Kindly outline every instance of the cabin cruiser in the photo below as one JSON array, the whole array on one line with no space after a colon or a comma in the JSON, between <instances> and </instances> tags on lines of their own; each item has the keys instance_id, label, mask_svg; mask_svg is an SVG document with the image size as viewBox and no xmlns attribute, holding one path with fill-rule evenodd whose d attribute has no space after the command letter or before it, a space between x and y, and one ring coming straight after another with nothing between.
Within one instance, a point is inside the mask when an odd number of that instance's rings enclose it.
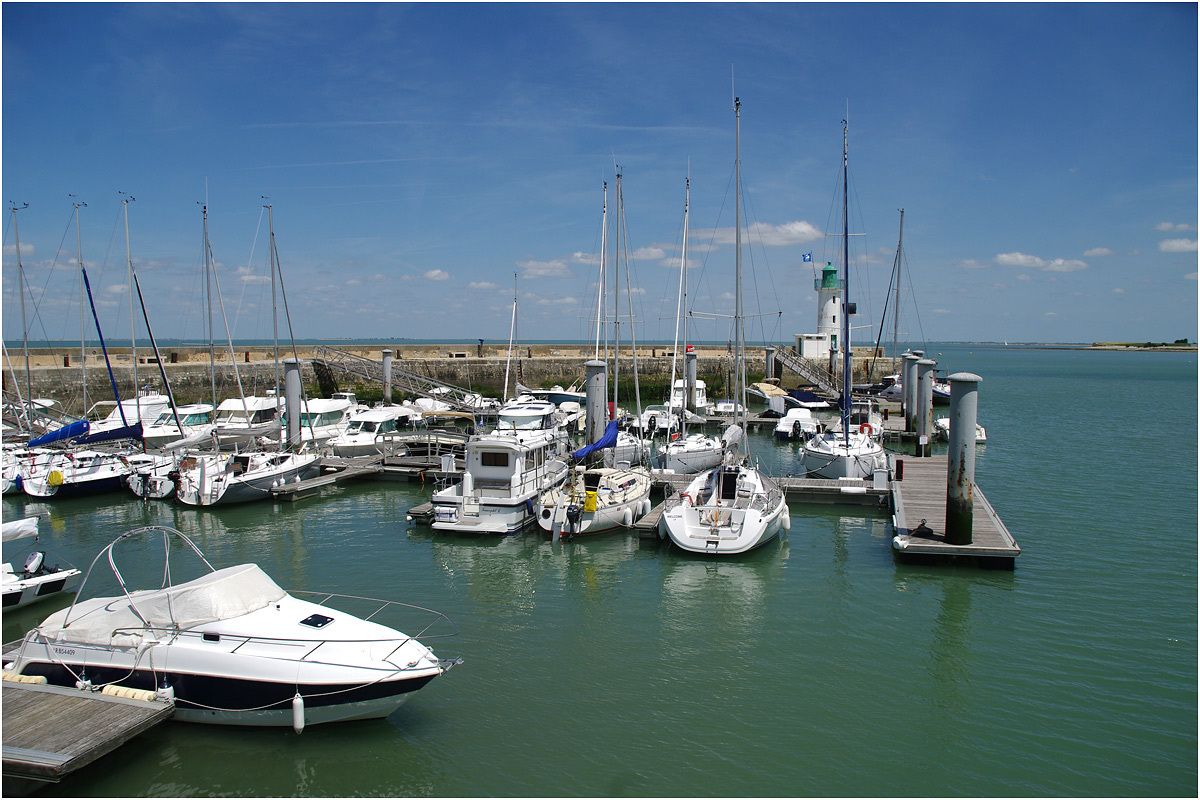
<instances>
[{"instance_id":1,"label":"cabin cruiser","mask_svg":"<svg viewBox=\"0 0 1200 800\"><path fill-rule=\"evenodd\" d=\"M460 482L434 492L432 499L434 529L461 532L504 534L517 532L534 520L534 500L544 492L562 482L569 472L565 462L567 435L558 424L555 404L523 396L500 408L497 430L470 439L466 445L465 472Z\"/></svg>"},{"instance_id":2,"label":"cabin cruiser","mask_svg":"<svg viewBox=\"0 0 1200 800\"><path fill-rule=\"evenodd\" d=\"M2 567L2 605L6 610L25 606L44 599L74 592L80 583L82 573L74 567L49 566L46 562L46 552L33 550L26 558L19 573L10 562L4 561ZM3 524L2 537L5 543L28 538L36 538L38 534L38 517L30 517Z\"/></svg>"},{"instance_id":3,"label":"cabin cruiser","mask_svg":"<svg viewBox=\"0 0 1200 800\"><path fill-rule=\"evenodd\" d=\"M788 440L803 439L816 434L819 429L819 424L812 414L810 409L794 407L789 409L784 416L779 419L774 430L774 435L777 440Z\"/></svg>"},{"instance_id":4,"label":"cabin cruiser","mask_svg":"<svg viewBox=\"0 0 1200 800\"><path fill-rule=\"evenodd\" d=\"M205 438L211 434L215 427L213 422L214 405L206 403L200 403L180 406L174 411L169 408L164 411L151 423L143 427L143 440L147 448L158 449L182 439ZM176 421L176 411L178 415L178 425Z\"/></svg>"},{"instance_id":5,"label":"cabin cruiser","mask_svg":"<svg viewBox=\"0 0 1200 800\"><path fill-rule=\"evenodd\" d=\"M714 405L708 401L705 381L697 378L692 394L692 402L686 405L698 414L707 416L714 413ZM667 403L668 407L675 409L685 407L684 399L686 391L686 380L677 378L674 382L670 397Z\"/></svg>"},{"instance_id":6,"label":"cabin cruiser","mask_svg":"<svg viewBox=\"0 0 1200 800\"><path fill-rule=\"evenodd\" d=\"M276 395L262 397L250 396L243 398L232 398L222 401L217 407L214 421L216 434L222 448L228 448L252 446L259 437L265 437L276 440L280 439L280 400Z\"/></svg>"},{"instance_id":7,"label":"cabin cruiser","mask_svg":"<svg viewBox=\"0 0 1200 800\"><path fill-rule=\"evenodd\" d=\"M730 399L721 399L716 402L713 411L714 415L729 416L745 414L746 410L743 405Z\"/></svg>"},{"instance_id":8,"label":"cabin cruiser","mask_svg":"<svg viewBox=\"0 0 1200 800\"><path fill-rule=\"evenodd\" d=\"M824 399L815 392L810 390L800 389L796 389L786 392L795 405L812 410L820 410L832 408L831 404Z\"/></svg>"},{"instance_id":9,"label":"cabin cruiser","mask_svg":"<svg viewBox=\"0 0 1200 800\"><path fill-rule=\"evenodd\" d=\"M174 719L190 722L252 726L292 726L298 733L308 724L387 717L413 694L462 660L440 659L415 637L380 623L382 617L405 609L431 618L417 635L423 635L445 616L407 604L321 593L286 592L253 562L216 570L191 540L175 529L155 527L130 531L109 544L94 560L77 600L27 633L6 669L21 675L45 677L50 685L98 690L109 685L137 689L174 701ZM119 543L142 538L164 540L158 551L178 553L159 572L163 580L136 592L124 577L114 551ZM106 562L123 593L115 596L80 599L99 563ZM351 600L375 607L365 619L334 607ZM199 577L175 584L178 576L197 572Z\"/></svg>"},{"instance_id":10,"label":"cabin cruiser","mask_svg":"<svg viewBox=\"0 0 1200 800\"><path fill-rule=\"evenodd\" d=\"M790 527L790 516L782 489L762 471L728 457L726 463L698 475L679 496L679 502L664 511L659 524L660 538L669 538L677 546L689 552L722 555L745 553L765 544Z\"/></svg>"},{"instance_id":11,"label":"cabin cruiser","mask_svg":"<svg viewBox=\"0 0 1200 800\"><path fill-rule=\"evenodd\" d=\"M271 489L318 475L319 469L319 456L313 453L269 452L242 453L193 456L180 461L176 496L181 503L193 506L223 505L267 499L271 497Z\"/></svg>"},{"instance_id":12,"label":"cabin cruiser","mask_svg":"<svg viewBox=\"0 0 1200 800\"><path fill-rule=\"evenodd\" d=\"M299 425L301 443L319 446L345 432L350 416L356 410L356 402L343 396L329 399L317 398L301 401L301 411ZM282 428L286 429L290 410L284 410Z\"/></svg>"},{"instance_id":13,"label":"cabin cruiser","mask_svg":"<svg viewBox=\"0 0 1200 800\"><path fill-rule=\"evenodd\" d=\"M116 406L104 418L91 422L84 441L97 442L112 438L120 438L120 433L126 428L132 428L140 424L144 427L148 424L158 419L164 410L169 410L171 400L165 395L154 393L143 393L134 398L122 401L118 404L112 401L103 401L92 406L88 413L90 419L98 410L108 406Z\"/></svg>"},{"instance_id":14,"label":"cabin cruiser","mask_svg":"<svg viewBox=\"0 0 1200 800\"><path fill-rule=\"evenodd\" d=\"M936 438L943 441L948 441L950 432L950 417L939 417L934 420L934 428L933 433ZM986 429L980 424L976 423L975 443L982 444L987 442L987 436Z\"/></svg>"},{"instance_id":15,"label":"cabin cruiser","mask_svg":"<svg viewBox=\"0 0 1200 800\"><path fill-rule=\"evenodd\" d=\"M130 471L128 455L94 450L79 450L75 451L61 451L37 457L21 468L21 489L27 495L40 498L65 498L121 490Z\"/></svg>"},{"instance_id":16,"label":"cabin cruiser","mask_svg":"<svg viewBox=\"0 0 1200 800\"><path fill-rule=\"evenodd\" d=\"M166 499L172 496L175 490L175 477L178 465L177 455L162 453L145 453L128 455L127 462L130 470L125 480L126 487L137 497L143 499Z\"/></svg>"},{"instance_id":17,"label":"cabin cruiser","mask_svg":"<svg viewBox=\"0 0 1200 800\"><path fill-rule=\"evenodd\" d=\"M665 437L679 428L681 424L680 418L676 412L664 404L647 406L642 412L641 416L632 421L631 426L638 430L644 435L653 437L661 435Z\"/></svg>"},{"instance_id":18,"label":"cabin cruiser","mask_svg":"<svg viewBox=\"0 0 1200 800\"><path fill-rule=\"evenodd\" d=\"M390 405L359 411L349 418L345 431L328 441L336 456L347 458L368 455L379 455L386 446L377 438L396 433L406 428L411 429L414 420L419 419L419 414L409 407Z\"/></svg>"}]
</instances>

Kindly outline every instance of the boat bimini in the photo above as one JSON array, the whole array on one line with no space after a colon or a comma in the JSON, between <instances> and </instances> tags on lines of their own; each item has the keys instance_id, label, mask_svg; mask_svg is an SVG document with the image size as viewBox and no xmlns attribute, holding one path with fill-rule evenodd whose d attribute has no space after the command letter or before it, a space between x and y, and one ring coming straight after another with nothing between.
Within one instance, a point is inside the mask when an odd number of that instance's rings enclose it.
<instances>
[{"instance_id":1,"label":"boat bimini","mask_svg":"<svg viewBox=\"0 0 1200 800\"><path fill-rule=\"evenodd\" d=\"M175 701L174 717L182 721L249 726L292 726L299 732L307 724L387 717L413 693L461 661L440 659L417 639L446 617L426 609L393 602L308 592L313 602L284 591L254 563L215 569L187 537L172 528L148 527L124 533L96 555L74 604L50 616L26 635L7 670L30 676L44 676L51 685L95 690L112 684L147 691ZM178 555L161 569L162 583L156 588L134 591L126 582L114 554L117 544L139 538L149 542L161 537L160 553L182 552L188 563L177 567ZM117 596L81 599L99 561L105 560L123 593ZM430 619L415 636L373 621L385 612L398 613L406 608ZM374 609L363 619L331 606L335 598ZM201 577L175 584L171 578L188 570Z\"/></svg>"}]
</instances>

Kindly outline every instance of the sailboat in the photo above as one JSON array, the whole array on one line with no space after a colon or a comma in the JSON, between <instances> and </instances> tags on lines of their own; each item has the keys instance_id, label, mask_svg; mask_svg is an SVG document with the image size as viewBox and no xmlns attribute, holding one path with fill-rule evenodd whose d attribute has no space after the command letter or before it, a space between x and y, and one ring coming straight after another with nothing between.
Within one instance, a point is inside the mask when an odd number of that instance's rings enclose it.
<instances>
[{"instance_id":1,"label":"sailboat","mask_svg":"<svg viewBox=\"0 0 1200 800\"><path fill-rule=\"evenodd\" d=\"M688 223L690 204L690 177L685 180L684 222L674 347L672 360L671 393L667 407L673 411L677 406L680 416L680 433L660 449L656 457L656 465L661 469L681 474L694 474L716 466L721 463L725 446L719 438L700 433L687 434L689 399L694 407L709 414L713 408L707 404L704 381L697 380L692 398L686 397L686 379L675 379L681 338L683 349L687 351L687 290L686 286Z\"/></svg>"},{"instance_id":2,"label":"sailboat","mask_svg":"<svg viewBox=\"0 0 1200 800\"><path fill-rule=\"evenodd\" d=\"M553 536L568 538L578 535L598 533L620 527L627 527L650 510L651 477L648 467L632 465L643 460L638 456L636 461L628 456L607 466L587 466L586 462L594 453L618 447L621 443L617 420L610 420L601 438L576 451L571 455L572 467L565 482L541 494L535 510L539 526ZM614 273L614 307L619 309L620 289L620 257L618 253ZM602 253L598 294L598 306L603 304L605 258ZM617 179L618 207L618 231L622 230L623 206L619 173ZM627 439L634 439L633 447L637 454L643 452L642 444L634 435L626 432L626 450L631 446ZM627 292L630 317L632 322L632 295ZM619 343L614 355L614 365L620 357ZM614 409L618 392L614 376ZM634 343L634 365L636 382L636 347ZM607 197L604 204L606 225ZM595 353L599 354L598 340Z\"/></svg>"},{"instance_id":3,"label":"sailboat","mask_svg":"<svg viewBox=\"0 0 1200 800\"><path fill-rule=\"evenodd\" d=\"M741 452L746 430L745 408L747 404L744 325L742 293L740 145L740 98L734 97L734 108L736 128L735 143L736 226L735 283L735 395L742 409L737 415L737 424L729 427L723 435L726 447L722 464L698 475L680 495L680 502L665 511L660 519L660 536L668 536L675 545L688 552L722 555L745 553L765 544L790 527L790 518L783 491L768 475L746 462L746 455Z\"/></svg>"},{"instance_id":4,"label":"sailboat","mask_svg":"<svg viewBox=\"0 0 1200 800\"><path fill-rule=\"evenodd\" d=\"M874 437L875 430L870 421L862 421L856 429L852 423L852 414L855 410L852 398L852 350L850 336L850 320L854 306L850 301L848 207L848 123L843 120L843 229L842 234L844 299L840 340L843 358L843 382L840 400L840 423L836 428L809 438L804 445L802 461L807 474L832 479L870 477L876 469L887 469L887 459L882 446Z\"/></svg>"}]
</instances>

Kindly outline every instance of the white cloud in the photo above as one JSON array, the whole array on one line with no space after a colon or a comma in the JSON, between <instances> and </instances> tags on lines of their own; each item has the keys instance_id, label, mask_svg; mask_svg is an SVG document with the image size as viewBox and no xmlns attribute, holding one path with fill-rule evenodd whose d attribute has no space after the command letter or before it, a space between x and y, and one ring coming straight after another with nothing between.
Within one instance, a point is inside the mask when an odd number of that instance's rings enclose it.
<instances>
[{"instance_id":1,"label":"white cloud","mask_svg":"<svg viewBox=\"0 0 1200 800\"><path fill-rule=\"evenodd\" d=\"M238 267L235 274L240 282L250 285L259 284L266 284L270 283L270 279L269 275L260 275L255 273L254 270L248 267Z\"/></svg>"},{"instance_id":2,"label":"white cloud","mask_svg":"<svg viewBox=\"0 0 1200 800\"><path fill-rule=\"evenodd\" d=\"M1031 276L1022 272L1021 274L1017 275L1017 279L1024 282L1027 282L1032 280Z\"/></svg>"},{"instance_id":3,"label":"white cloud","mask_svg":"<svg viewBox=\"0 0 1200 800\"><path fill-rule=\"evenodd\" d=\"M1193 273L1189 273L1184 277L1188 280L1193 280L1193 281L1197 280L1197 273L1195 272L1191 272Z\"/></svg>"},{"instance_id":4,"label":"white cloud","mask_svg":"<svg viewBox=\"0 0 1200 800\"><path fill-rule=\"evenodd\" d=\"M574 306L578 304L578 299L569 296L567 297L559 297L555 298L547 297L538 297L535 301L538 306Z\"/></svg>"},{"instance_id":5,"label":"white cloud","mask_svg":"<svg viewBox=\"0 0 1200 800\"><path fill-rule=\"evenodd\" d=\"M1050 272L1070 272L1087 268L1087 263L1076 259L1044 259L1040 257L1017 252L999 254L994 258L997 263L1003 265L1037 269Z\"/></svg>"},{"instance_id":6,"label":"white cloud","mask_svg":"<svg viewBox=\"0 0 1200 800\"><path fill-rule=\"evenodd\" d=\"M431 281L445 281L450 277L449 273L441 269L431 269L422 274L424 278Z\"/></svg>"},{"instance_id":7,"label":"white cloud","mask_svg":"<svg viewBox=\"0 0 1200 800\"><path fill-rule=\"evenodd\" d=\"M957 266L961 268L970 269L983 269L986 265L974 259L965 259L958 262Z\"/></svg>"},{"instance_id":8,"label":"white cloud","mask_svg":"<svg viewBox=\"0 0 1200 800\"><path fill-rule=\"evenodd\" d=\"M1051 311L1046 311L1048 312L1044 312L1043 316L1049 318L1057 317L1058 316L1057 312Z\"/></svg>"},{"instance_id":9,"label":"white cloud","mask_svg":"<svg viewBox=\"0 0 1200 800\"><path fill-rule=\"evenodd\" d=\"M653 260L665 258L665 249L655 246L637 248L630 257L636 260Z\"/></svg>"},{"instance_id":10,"label":"white cloud","mask_svg":"<svg viewBox=\"0 0 1200 800\"><path fill-rule=\"evenodd\" d=\"M1185 232L1195 230L1195 226L1188 223L1173 223L1164 221L1155 226L1155 230L1162 232Z\"/></svg>"},{"instance_id":11,"label":"white cloud","mask_svg":"<svg viewBox=\"0 0 1200 800\"><path fill-rule=\"evenodd\" d=\"M1086 257L1096 257L1109 256L1113 254L1112 250L1106 247L1095 247L1087 250L1082 254Z\"/></svg>"},{"instance_id":12,"label":"white cloud","mask_svg":"<svg viewBox=\"0 0 1200 800\"><path fill-rule=\"evenodd\" d=\"M773 225L766 223L755 223L749 227L747 242L760 242L764 246L783 246L801 244L823 238L825 234L807 221L799 220ZM707 243L710 239L717 244L733 244L736 240L735 230L731 227L717 229L699 229L690 236Z\"/></svg>"},{"instance_id":13,"label":"white cloud","mask_svg":"<svg viewBox=\"0 0 1200 800\"><path fill-rule=\"evenodd\" d=\"M1170 239L1161 241L1158 246L1160 251L1165 252L1197 252L1197 240L1181 238L1182 239Z\"/></svg>"},{"instance_id":14,"label":"white cloud","mask_svg":"<svg viewBox=\"0 0 1200 800\"><path fill-rule=\"evenodd\" d=\"M125 284L115 284L106 287L105 292L110 295L122 295L128 293L128 286Z\"/></svg>"},{"instance_id":15,"label":"white cloud","mask_svg":"<svg viewBox=\"0 0 1200 800\"><path fill-rule=\"evenodd\" d=\"M600 265L600 258L599 254L579 252L581 251L578 251L572 254L571 259L574 263L590 265Z\"/></svg>"},{"instance_id":16,"label":"white cloud","mask_svg":"<svg viewBox=\"0 0 1200 800\"><path fill-rule=\"evenodd\" d=\"M474 290L486 290L497 289L496 284L486 281L474 281L468 284L467 288Z\"/></svg>"},{"instance_id":17,"label":"white cloud","mask_svg":"<svg viewBox=\"0 0 1200 800\"><path fill-rule=\"evenodd\" d=\"M566 262L560 258L547 261L527 260L516 263L522 270L522 277L528 278L545 277L566 277L570 275Z\"/></svg>"},{"instance_id":18,"label":"white cloud","mask_svg":"<svg viewBox=\"0 0 1200 800\"><path fill-rule=\"evenodd\" d=\"M639 287L633 287L629 289L629 294L636 296L642 296L646 294L646 289Z\"/></svg>"},{"instance_id":19,"label":"white cloud","mask_svg":"<svg viewBox=\"0 0 1200 800\"><path fill-rule=\"evenodd\" d=\"M1122 287L1117 287L1112 290L1112 294L1126 294L1126 289Z\"/></svg>"},{"instance_id":20,"label":"white cloud","mask_svg":"<svg viewBox=\"0 0 1200 800\"><path fill-rule=\"evenodd\" d=\"M943 308L933 308L932 313L939 315L949 315L953 313L951 310Z\"/></svg>"},{"instance_id":21,"label":"white cloud","mask_svg":"<svg viewBox=\"0 0 1200 800\"><path fill-rule=\"evenodd\" d=\"M23 256L27 256L31 255L35 252L34 245L30 243L22 243L21 246L20 251ZM3 245L3 253L7 256L16 256L16 245L14 244Z\"/></svg>"}]
</instances>

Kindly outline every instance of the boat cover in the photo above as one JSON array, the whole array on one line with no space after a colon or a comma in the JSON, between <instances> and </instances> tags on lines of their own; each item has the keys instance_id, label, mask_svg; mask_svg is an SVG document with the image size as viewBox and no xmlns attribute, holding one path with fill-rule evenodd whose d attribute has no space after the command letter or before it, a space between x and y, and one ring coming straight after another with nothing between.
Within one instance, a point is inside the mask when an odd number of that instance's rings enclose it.
<instances>
[{"instance_id":1,"label":"boat cover","mask_svg":"<svg viewBox=\"0 0 1200 800\"><path fill-rule=\"evenodd\" d=\"M30 517L3 523L2 530L2 541L7 542L30 537L36 537L38 534L38 517Z\"/></svg>"},{"instance_id":2,"label":"boat cover","mask_svg":"<svg viewBox=\"0 0 1200 800\"><path fill-rule=\"evenodd\" d=\"M50 641L119 646L134 646L141 641L145 625L160 629L184 629L243 616L282 599L287 594L255 564L244 564L214 571L198 579L164 589L137 591L127 596L91 599L79 602L48 617L37 629Z\"/></svg>"},{"instance_id":3,"label":"boat cover","mask_svg":"<svg viewBox=\"0 0 1200 800\"><path fill-rule=\"evenodd\" d=\"M91 426L88 420L78 420L30 440L27 444L28 447L37 447L52 443L77 437L86 434Z\"/></svg>"},{"instance_id":4,"label":"boat cover","mask_svg":"<svg viewBox=\"0 0 1200 800\"><path fill-rule=\"evenodd\" d=\"M126 439L141 439L143 435L143 427L139 421L131 425L116 428L87 434L78 438L78 442L82 444L89 444Z\"/></svg>"},{"instance_id":5,"label":"boat cover","mask_svg":"<svg viewBox=\"0 0 1200 800\"><path fill-rule=\"evenodd\" d=\"M574 460L582 460L593 453L599 450L613 447L616 445L618 434L618 422L614 420L608 423L604 433L599 440L576 451L571 455Z\"/></svg>"}]
</instances>

